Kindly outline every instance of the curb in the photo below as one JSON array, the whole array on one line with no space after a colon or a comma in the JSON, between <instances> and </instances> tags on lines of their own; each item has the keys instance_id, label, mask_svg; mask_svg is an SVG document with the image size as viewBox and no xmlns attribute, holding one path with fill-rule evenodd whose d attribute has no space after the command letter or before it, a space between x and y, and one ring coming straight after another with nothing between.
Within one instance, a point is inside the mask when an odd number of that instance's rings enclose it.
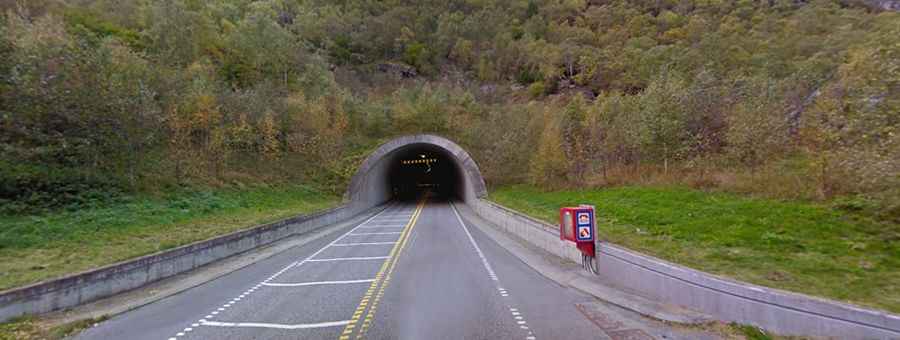
<instances>
[{"instance_id":1,"label":"curb","mask_svg":"<svg viewBox=\"0 0 900 340\"><path fill-rule=\"evenodd\" d=\"M67 309L133 290L180 274L187 273L208 264L256 249L290 237L307 233L352 218L369 210L352 204L346 204L333 208L308 214L300 215L272 223L252 227L198 242L93 269L0 292L0 323L18 316L42 314Z\"/></svg>"},{"instance_id":2,"label":"curb","mask_svg":"<svg viewBox=\"0 0 900 340\"><path fill-rule=\"evenodd\" d=\"M459 206L465 220L480 230L524 263L545 277L562 285L571 287L611 304L651 318L667 322L689 325L699 325L717 321L711 316L691 310L672 305L663 304L649 299L634 293L613 288L601 282L598 277L589 275L580 266L540 249L528 245L527 241L515 236L508 236L502 233L499 227L481 218L467 206Z\"/></svg>"},{"instance_id":3,"label":"curb","mask_svg":"<svg viewBox=\"0 0 900 340\"><path fill-rule=\"evenodd\" d=\"M87 319L103 317L111 317L128 312L202 285L245 268L256 263L278 255L293 248L303 246L329 236L360 222L384 209L384 205L369 210L343 222L285 238L249 251L205 265L194 270L176 275L135 289L74 307L69 309L52 312L42 315L40 319L50 325L59 325Z\"/></svg>"},{"instance_id":4,"label":"curb","mask_svg":"<svg viewBox=\"0 0 900 340\"><path fill-rule=\"evenodd\" d=\"M828 299L756 285L718 276L669 262L604 242L599 250L597 264L601 269L597 277L591 279L620 291L634 292L652 301L696 311L709 315L720 321L740 323L765 329L776 334L806 336L831 337L846 339L900 339L900 316L885 311L866 308ZM467 204L475 214L494 225L506 234L515 235L529 245L575 263L581 263L581 254L574 247L559 239L553 226L487 200L479 199Z\"/></svg>"}]
</instances>

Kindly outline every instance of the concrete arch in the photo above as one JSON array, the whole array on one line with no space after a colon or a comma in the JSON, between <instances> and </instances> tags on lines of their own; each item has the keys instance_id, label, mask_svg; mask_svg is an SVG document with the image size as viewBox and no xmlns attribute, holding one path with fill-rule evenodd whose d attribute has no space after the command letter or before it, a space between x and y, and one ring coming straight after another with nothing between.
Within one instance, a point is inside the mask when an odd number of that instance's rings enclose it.
<instances>
[{"instance_id":1,"label":"concrete arch","mask_svg":"<svg viewBox=\"0 0 900 340\"><path fill-rule=\"evenodd\" d=\"M477 164L464 149L452 141L443 137L427 134L419 134L400 137L383 144L368 156L352 178L345 197L349 204L361 208L371 207L385 202L392 199L392 187L389 179L392 169L399 161L402 154L423 150L437 154L450 161L459 181L456 191L457 198L467 201L486 196L487 192L485 183Z\"/></svg>"}]
</instances>

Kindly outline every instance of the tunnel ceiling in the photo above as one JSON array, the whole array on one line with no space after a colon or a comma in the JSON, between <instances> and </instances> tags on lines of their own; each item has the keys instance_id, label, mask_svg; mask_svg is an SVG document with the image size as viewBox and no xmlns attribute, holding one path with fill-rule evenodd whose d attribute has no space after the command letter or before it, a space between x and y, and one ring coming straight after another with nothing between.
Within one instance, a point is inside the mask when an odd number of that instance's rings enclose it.
<instances>
[{"instance_id":1,"label":"tunnel ceiling","mask_svg":"<svg viewBox=\"0 0 900 340\"><path fill-rule=\"evenodd\" d=\"M434 191L445 192L465 201L486 196L486 187L478 166L466 151L455 143L443 137L432 135L412 135L398 138L385 143L367 157L351 180L345 197L350 203L365 206L374 206L394 198L397 193L414 188L430 188Z\"/></svg>"}]
</instances>

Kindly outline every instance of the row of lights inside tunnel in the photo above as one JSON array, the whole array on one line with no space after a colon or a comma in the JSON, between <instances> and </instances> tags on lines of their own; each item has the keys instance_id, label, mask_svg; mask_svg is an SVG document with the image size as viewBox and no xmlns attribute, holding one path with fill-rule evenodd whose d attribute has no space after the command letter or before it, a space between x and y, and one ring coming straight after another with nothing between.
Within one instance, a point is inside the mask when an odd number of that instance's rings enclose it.
<instances>
[{"instance_id":1,"label":"row of lights inside tunnel","mask_svg":"<svg viewBox=\"0 0 900 340\"><path fill-rule=\"evenodd\" d=\"M426 173L430 173L432 169L431 168L431 163L437 163L437 158L427 158L427 155L421 154L419 159L405 160L401 160L401 164L406 165L421 165L423 164L427 166Z\"/></svg>"},{"instance_id":2,"label":"row of lights inside tunnel","mask_svg":"<svg viewBox=\"0 0 900 340\"><path fill-rule=\"evenodd\" d=\"M409 165L424 164L429 165L438 161L436 158L428 158L426 159L402 160L401 164L405 165Z\"/></svg>"}]
</instances>

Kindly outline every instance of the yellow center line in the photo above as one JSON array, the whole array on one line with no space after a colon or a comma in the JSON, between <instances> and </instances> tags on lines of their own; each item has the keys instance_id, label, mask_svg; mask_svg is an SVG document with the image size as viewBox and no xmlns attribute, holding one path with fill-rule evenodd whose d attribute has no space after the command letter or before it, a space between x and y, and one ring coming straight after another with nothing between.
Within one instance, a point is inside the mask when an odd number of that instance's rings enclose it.
<instances>
[{"instance_id":1,"label":"yellow center line","mask_svg":"<svg viewBox=\"0 0 900 340\"><path fill-rule=\"evenodd\" d=\"M372 283L362 298L351 319L340 336L338 340L349 340L350 336L353 332L363 313L369 307L364 323L357 338L361 338L364 330L368 328L374 315L377 303L383 294L384 288L383 282L386 284L390 279L390 275L393 269L397 259L410 234L412 229L415 225L427 199L423 198L418 204L413 214L401 233L400 237L388 255L388 259L384 262ZM374 295L377 289L379 294Z\"/></svg>"},{"instance_id":2,"label":"yellow center line","mask_svg":"<svg viewBox=\"0 0 900 340\"><path fill-rule=\"evenodd\" d=\"M409 229L409 232L404 235L400 245L398 253L391 263L382 283L379 287L371 306L370 307L357 336L357 339L362 339L373 321L379 302L383 296L385 291L391 280L391 276L395 268L401 254L405 248L406 243L410 237L420 214L417 214ZM424 200L422 203L422 207L424 207Z\"/></svg>"}]
</instances>

